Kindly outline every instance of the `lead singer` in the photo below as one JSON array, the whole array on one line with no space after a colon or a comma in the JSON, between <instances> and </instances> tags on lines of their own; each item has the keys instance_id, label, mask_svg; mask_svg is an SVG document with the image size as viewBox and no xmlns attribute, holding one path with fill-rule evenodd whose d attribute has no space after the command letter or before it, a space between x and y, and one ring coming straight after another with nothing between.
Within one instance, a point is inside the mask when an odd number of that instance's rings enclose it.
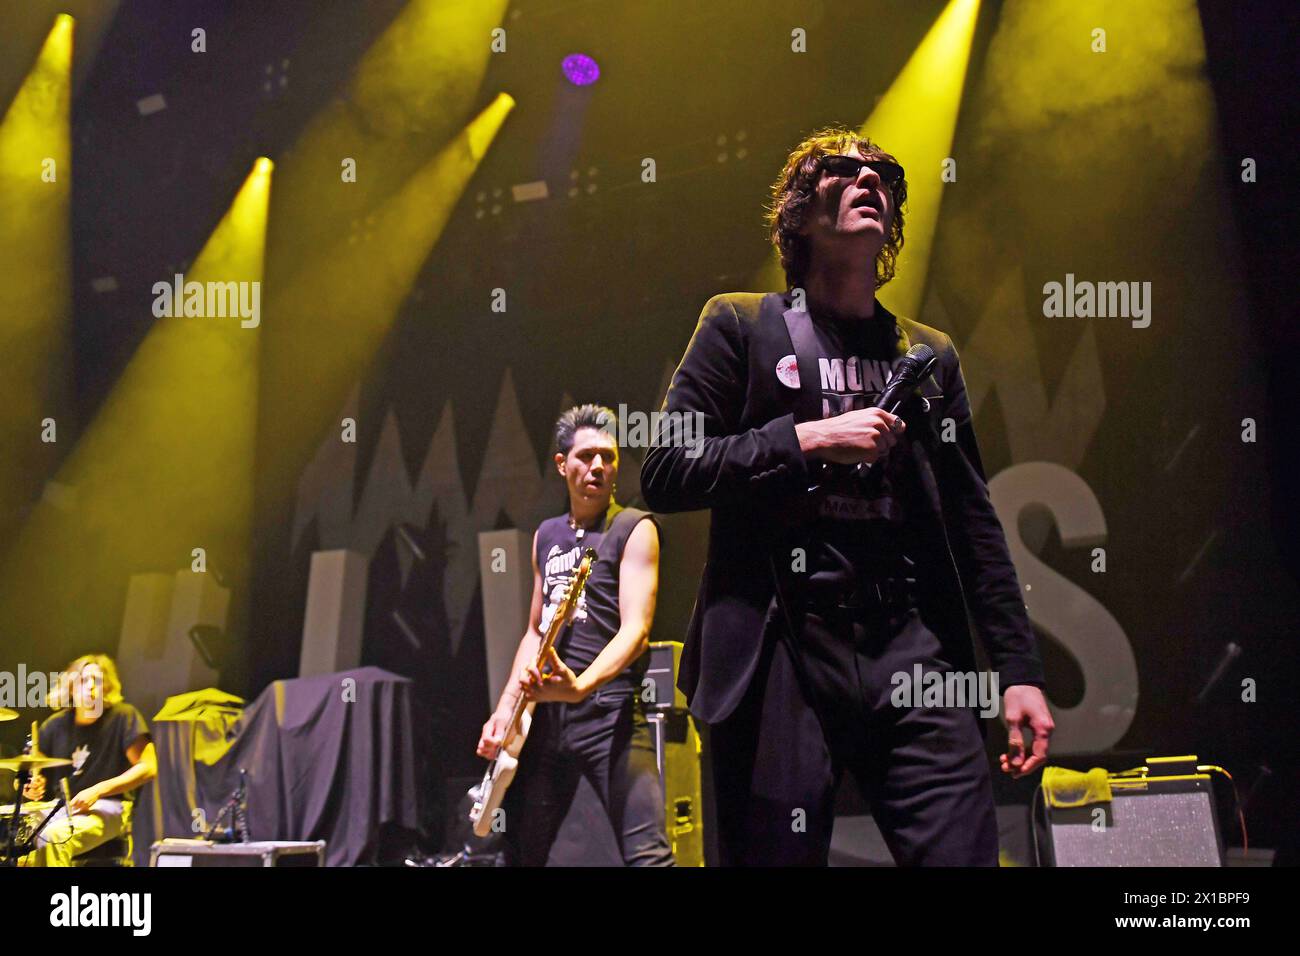
<instances>
[{"instance_id":1,"label":"lead singer","mask_svg":"<svg viewBox=\"0 0 1300 956\"><path fill-rule=\"evenodd\" d=\"M702 414L706 438L692 448L664 439L646 455L641 478L645 502L657 512L712 509L708 558L682 660L680 682L695 715L708 724L722 865L827 864L836 784L845 769L854 775L899 865L997 865L998 843L990 770L974 701L916 699L896 693L917 671L976 678L971 622L996 674L1010 741L1000 768L1015 777L1031 773L1045 762L1053 724L1043 693L1043 670L1001 526L990 502L958 356L947 334L891 313L874 296L892 277L903 234L907 181L895 158L851 130L829 129L812 136L792 151L774 187L769 226L786 274L787 293L718 295L708 302L667 393L664 411ZM939 364L897 416L872 406L896 360L918 342L934 349Z\"/></svg>"}]
</instances>

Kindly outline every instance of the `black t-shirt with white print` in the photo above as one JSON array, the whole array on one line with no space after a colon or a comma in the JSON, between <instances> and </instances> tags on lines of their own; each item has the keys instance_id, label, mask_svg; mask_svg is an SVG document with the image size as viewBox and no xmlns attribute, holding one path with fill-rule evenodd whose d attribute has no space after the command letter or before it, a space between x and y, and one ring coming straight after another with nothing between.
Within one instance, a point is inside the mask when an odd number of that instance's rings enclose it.
<instances>
[{"instance_id":1,"label":"black t-shirt with white print","mask_svg":"<svg viewBox=\"0 0 1300 956\"><path fill-rule=\"evenodd\" d=\"M907 438L902 436L887 457L863 475L851 475L846 468L828 470L817 499L814 533L808 563L812 593L827 595L847 595L865 579L899 573L902 569L902 500L897 491ZM899 359L896 325L892 315L877 304L876 315L869 319L840 319L810 314L819 352L818 369L823 419L874 406Z\"/></svg>"},{"instance_id":2,"label":"black t-shirt with white print","mask_svg":"<svg viewBox=\"0 0 1300 956\"><path fill-rule=\"evenodd\" d=\"M572 529L567 514L546 520L538 527L535 558L542 578L543 604L540 631L545 632L558 605L568 588L584 550L589 547L597 549L599 557L578 600L571 624L558 639L556 650L561 660L579 675L590 665L618 631L621 621L619 603L620 569L626 543L635 527L643 520L656 521L649 512L623 508L612 500L605 514L592 528ZM648 665L648 655L643 655L609 683L608 688L638 687ZM614 519L623 510L632 510L632 517L615 526Z\"/></svg>"},{"instance_id":3,"label":"black t-shirt with white print","mask_svg":"<svg viewBox=\"0 0 1300 956\"><path fill-rule=\"evenodd\" d=\"M39 747L42 754L49 757L70 758L73 762L68 779L70 788L73 793L117 776L132 767L125 750L140 737L149 733L146 722L135 707L124 702L104 706L103 712L95 722L85 725L76 724L74 711L69 708L51 716L39 727ZM45 773L53 783L61 773L69 773L68 769L55 768ZM108 799L133 799L133 793L128 792ZM47 799L52 799L48 783L46 789Z\"/></svg>"}]
</instances>

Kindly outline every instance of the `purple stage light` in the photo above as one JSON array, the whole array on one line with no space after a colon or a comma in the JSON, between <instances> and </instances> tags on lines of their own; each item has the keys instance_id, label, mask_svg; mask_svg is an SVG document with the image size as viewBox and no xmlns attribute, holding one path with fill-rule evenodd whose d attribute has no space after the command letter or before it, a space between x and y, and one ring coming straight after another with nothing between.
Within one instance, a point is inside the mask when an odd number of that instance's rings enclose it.
<instances>
[{"instance_id":1,"label":"purple stage light","mask_svg":"<svg viewBox=\"0 0 1300 956\"><path fill-rule=\"evenodd\" d=\"M599 66L593 58L585 54L575 53L565 57L562 63L562 70L567 79L576 86L585 86L593 84L600 76Z\"/></svg>"}]
</instances>

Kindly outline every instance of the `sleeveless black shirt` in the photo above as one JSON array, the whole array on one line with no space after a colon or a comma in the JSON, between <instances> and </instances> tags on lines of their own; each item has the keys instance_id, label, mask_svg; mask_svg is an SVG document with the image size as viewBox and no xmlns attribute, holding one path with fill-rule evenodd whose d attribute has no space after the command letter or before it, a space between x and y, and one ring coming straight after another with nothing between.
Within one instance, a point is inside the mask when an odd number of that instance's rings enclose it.
<instances>
[{"instance_id":1,"label":"sleeveless black shirt","mask_svg":"<svg viewBox=\"0 0 1300 956\"><path fill-rule=\"evenodd\" d=\"M588 667L618 631L621 620L619 610L619 571L627 539L642 520L655 520L652 514L636 509L625 509L612 500L603 521L579 534L570 525L567 513L544 521L537 529L535 559L542 578L543 604L540 631L544 633L572 578L584 550L589 547L596 549L598 556L569 626L558 639L556 649L561 660L578 674ZM607 685L611 688L625 686L638 688L648 665L648 654L644 654ZM615 525L614 518L625 511L628 515Z\"/></svg>"}]
</instances>

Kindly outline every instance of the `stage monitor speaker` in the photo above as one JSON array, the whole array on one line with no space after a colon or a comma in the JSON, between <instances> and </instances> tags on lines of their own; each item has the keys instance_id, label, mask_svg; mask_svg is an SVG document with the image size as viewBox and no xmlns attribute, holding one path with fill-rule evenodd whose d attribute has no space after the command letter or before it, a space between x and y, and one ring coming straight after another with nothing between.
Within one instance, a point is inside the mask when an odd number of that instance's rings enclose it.
<instances>
[{"instance_id":1,"label":"stage monitor speaker","mask_svg":"<svg viewBox=\"0 0 1300 956\"><path fill-rule=\"evenodd\" d=\"M211 844L204 841L171 839L152 843L150 866L195 868L204 867L242 868L325 867L326 841L301 842L295 841L261 841L245 843L225 843Z\"/></svg>"},{"instance_id":2,"label":"stage monitor speaker","mask_svg":"<svg viewBox=\"0 0 1300 956\"><path fill-rule=\"evenodd\" d=\"M1066 808L1047 806L1046 846L1049 866L1140 867L1222 867L1223 855L1210 776L1195 771L1196 762L1194 758L1155 758L1148 760L1148 773L1143 776L1110 775L1111 800Z\"/></svg>"},{"instance_id":3,"label":"stage monitor speaker","mask_svg":"<svg viewBox=\"0 0 1300 956\"><path fill-rule=\"evenodd\" d=\"M644 709L651 729L665 806L665 828L677 866L704 866L704 834L701 783L701 741L693 720L684 708L656 708L647 701ZM559 828L547 862L559 866L619 866L622 861L615 836L594 789L585 777L580 777L568 811ZM659 678L667 688L675 684L675 662L680 656L681 644L651 643L651 670L657 666L666 670ZM668 693L661 699L674 700ZM528 760L525 746L523 759Z\"/></svg>"},{"instance_id":4,"label":"stage monitor speaker","mask_svg":"<svg viewBox=\"0 0 1300 956\"><path fill-rule=\"evenodd\" d=\"M655 739L655 748L665 800L666 829L677 866L704 866L704 832L702 816L701 767L701 741L693 720L686 708L685 698L675 686L683 644L676 642L655 642L650 645L651 660L646 678L653 681L655 690L653 700L669 706L647 704L647 713Z\"/></svg>"},{"instance_id":5,"label":"stage monitor speaker","mask_svg":"<svg viewBox=\"0 0 1300 956\"><path fill-rule=\"evenodd\" d=\"M690 714L683 710L649 712L648 718L654 733L665 802L666 830L677 866L705 866L700 762L701 748L700 738Z\"/></svg>"},{"instance_id":6,"label":"stage monitor speaker","mask_svg":"<svg viewBox=\"0 0 1300 956\"><path fill-rule=\"evenodd\" d=\"M648 709L668 710L668 709L685 711L687 707L685 696L676 685L676 681L683 645L675 641L652 642L649 646L650 659L645 678L651 682L651 691L647 704Z\"/></svg>"}]
</instances>

